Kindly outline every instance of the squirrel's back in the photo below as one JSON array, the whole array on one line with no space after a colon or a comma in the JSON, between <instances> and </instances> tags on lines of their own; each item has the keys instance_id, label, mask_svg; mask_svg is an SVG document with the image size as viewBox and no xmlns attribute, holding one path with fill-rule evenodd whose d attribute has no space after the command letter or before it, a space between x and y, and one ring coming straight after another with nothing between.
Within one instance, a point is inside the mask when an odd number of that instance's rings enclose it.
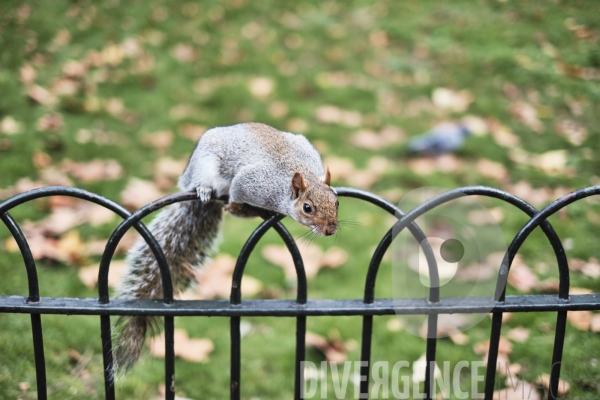
<instances>
[{"instance_id":1,"label":"squirrel's back","mask_svg":"<svg viewBox=\"0 0 600 400\"><path fill-rule=\"evenodd\" d=\"M213 128L205 132L198 142L186 169L180 178L179 185L183 190L193 190L198 183L203 181L205 176L218 176L228 183L244 167L255 164L267 166L273 171L293 171L318 176L324 176L324 171L320 155L304 136L281 131L267 125L259 123L243 123L231 126ZM228 195L228 187L211 182L213 187L224 187L217 195Z\"/></svg>"}]
</instances>

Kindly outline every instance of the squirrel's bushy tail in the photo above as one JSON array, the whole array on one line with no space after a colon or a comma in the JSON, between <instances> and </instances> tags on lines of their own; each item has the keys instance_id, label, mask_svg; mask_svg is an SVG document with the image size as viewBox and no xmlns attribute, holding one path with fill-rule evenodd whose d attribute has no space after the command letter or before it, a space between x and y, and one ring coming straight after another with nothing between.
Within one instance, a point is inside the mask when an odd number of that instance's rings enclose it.
<instances>
[{"instance_id":1,"label":"squirrel's bushy tail","mask_svg":"<svg viewBox=\"0 0 600 400\"><path fill-rule=\"evenodd\" d=\"M175 294L182 292L196 282L196 271L207 260L207 254L213 250L222 218L222 203L215 201L203 203L198 200L176 203L161 211L148 227L162 248L169 266ZM127 299L163 299L162 279L158 265L152 252L144 239L140 238L128 253L127 259L128 269L117 291L117 297ZM139 358L147 333L152 334L159 330L158 317L138 316L121 316L115 326L116 339L113 353L114 371L118 375L127 372Z\"/></svg>"}]
</instances>

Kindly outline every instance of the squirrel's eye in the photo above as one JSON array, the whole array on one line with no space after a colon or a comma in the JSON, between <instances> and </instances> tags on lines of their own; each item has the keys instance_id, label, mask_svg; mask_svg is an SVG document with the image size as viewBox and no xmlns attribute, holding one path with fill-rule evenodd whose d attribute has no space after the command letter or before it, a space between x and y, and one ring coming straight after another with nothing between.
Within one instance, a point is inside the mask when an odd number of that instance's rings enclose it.
<instances>
[{"instance_id":1,"label":"squirrel's eye","mask_svg":"<svg viewBox=\"0 0 600 400\"><path fill-rule=\"evenodd\" d=\"M308 214L312 213L312 209L310 205L311 204L305 203L304 203L303 207L303 211Z\"/></svg>"}]
</instances>

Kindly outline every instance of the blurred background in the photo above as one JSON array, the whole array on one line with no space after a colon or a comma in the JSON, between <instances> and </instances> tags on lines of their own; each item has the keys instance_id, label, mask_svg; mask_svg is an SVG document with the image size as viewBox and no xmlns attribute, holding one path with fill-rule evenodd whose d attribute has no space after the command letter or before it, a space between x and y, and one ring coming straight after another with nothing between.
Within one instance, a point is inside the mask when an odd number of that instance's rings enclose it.
<instances>
[{"instance_id":1,"label":"blurred background","mask_svg":"<svg viewBox=\"0 0 600 400\"><path fill-rule=\"evenodd\" d=\"M176 181L201 134L209 127L254 121L308 136L332 171L333 185L358 187L378 194L396 203L410 190L426 186L450 188L479 184L502 188L540 207L574 189L599 184L600 7L597 1L455 1L435 2L353 1L293 2L230 0L220 2L150 1L59 1L8 1L0 5L0 200L42 185L72 185L98 193L133 210L176 190ZM97 207L64 197L30 202L11 211L31 242L38 265L42 297L94 297L99 254L118 220ZM394 222L392 217L351 199L340 201L341 233L332 238L300 239L306 229L285 221L300 243L310 269L309 298L361 298L369 259L378 241ZM50 397L71 399L104 397L98 317L42 316ZM293 388L294 319L250 318L243 320L242 393L246 399L290 399ZM217 318L177 318L182 346L177 363L177 393L181 398L223 399L229 394L229 321ZM600 292L597 237L600 209L596 198L574 204L551 219L571 260L573 292ZM0 315L0 398L35 398L35 376L29 318L24 315ZM528 383L549 372L555 320L553 313L509 315L504 326L506 362L521 363ZM294 298L295 284L288 257L277 237L269 233L250 260L244 295L249 298ZM358 317L308 318L309 340L308 360L359 360L360 321ZM558 273L547 241L536 231L517 257L508 293L556 293ZM184 298L227 298L233 260L258 221L226 218L220 255L201 278L207 283ZM418 360L425 352L425 341L404 331L394 317L375 317L373 361ZM149 354L117 388L121 398L154 398L164 391L162 358L154 351L161 339L149 345ZM591 348L600 348L600 315L589 312L570 313L564 361L588 362ZM482 360L491 321L487 318L471 330L438 342L438 361ZM28 286L20 255L6 228L0 228L0 295L26 295ZM528 219L516 211L493 200L482 199L509 241ZM599 366L573 366L570 396L597 394ZM389 256L384 262L376 290L379 297L391 297ZM127 236L112 267L114 285L126 250L137 235ZM452 333L457 321L443 325Z\"/></svg>"}]
</instances>

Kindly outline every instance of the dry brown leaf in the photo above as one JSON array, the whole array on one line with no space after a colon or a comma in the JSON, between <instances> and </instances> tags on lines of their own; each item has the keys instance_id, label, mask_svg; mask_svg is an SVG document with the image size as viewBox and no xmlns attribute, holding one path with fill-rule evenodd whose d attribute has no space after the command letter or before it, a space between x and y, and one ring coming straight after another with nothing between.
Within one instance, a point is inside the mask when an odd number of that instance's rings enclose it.
<instances>
[{"instance_id":1,"label":"dry brown leaf","mask_svg":"<svg viewBox=\"0 0 600 400\"><path fill-rule=\"evenodd\" d=\"M543 373L536 377L535 383L538 385L542 385L548 391L550 387L550 375L546 373ZM559 378L558 394L560 399L569 392L570 388L570 382L560 379Z\"/></svg>"},{"instance_id":2,"label":"dry brown leaf","mask_svg":"<svg viewBox=\"0 0 600 400\"><path fill-rule=\"evenodd\" d=\"M252 95L258 98L264 98L271 94L275 87L275 82L271 78L265 77L255 77L251 78L248 84L248 89Z\"/></svg>"},{"instance_id":3,"label":"dry brown leaf","mask_svg":"<svg viewBox=\"0 0 600 400\"><path fill-rule=\"evenodd\" d=\"M214 350L214 343L209 339L205 338L197 339L189 337L187 331L180 329L174 329L174 351L175 355L185 360L192 362L204 362L208 361L210 353ZM165 338L164 333L148 340L148 345L153 356L163 358L165 357Z\"/></svg>"},{"instance_id":4,"label":"dry brown leaf","mask_svg":"<svg viewBox=\"0 0 600 400\"><path fill-rule=\"evenodd\" d=\"M461 332L460 328L468 323L472 320L469 317L463 314L442 314L438 316L437 329L437 337L446 337L455 335ZM419 335L426 339L428 330L428 323L426 320L421 327L419 331Z\"/></svg>"},{"instance_id":5,"label":"dry brown leaf","mask_svg":"<svg viewBox=\"0 0 600 400\"><path fill-rule=\"evenodd\" d=\"M154 180L160 189L172 188L176 180L184 170L187 164L187 159L180 160L176 160L169 157L162 157L156 162L155 169Z\"/></svg>"},{"instance_id":6,"label":"dry brown leaf","mask_svg":"<svg viewBox=\"0 0 600 400\"><path fill-rule=\"evenodd\" d=\"M111 43L103 49L101 53L101 57L102 63L112 66L116 66L122 63L123 59L123 54L121 46Z\"/></svg>"},{"instance_id":7,"label":"dry brown leaf","mask_svg":"<svg viewBox=\"0 0 600 400\"><path fill-rule=\"evenodd\" d=\"M117 287L119 283L120 283L127 268L127 264L125 260L113 260L110 265L108 276L108 286L112 288ZM78 273L78 277L83 284L90 288L95 288L98 282L99 265L91 265L89 266L79 268Z\"/></svg>"},{"instance_id":8,"label":"dry brown leaf","mask_svg":"<svg viewBox=\"0 0 600 400\"><path fill-rule=\"evenodd\" d=\"M594 291L590 289L574 287L575 288L570 288L569 293L571 295L590 294L594 294Z\"/></svg>"},{"instance_id":9,"label":"dry brown leaf","mask_svg":"<svg viewBox=\"0 0 600 400\"><path fill-rule=\"evenodd\" d=\"M87 71L87 65L77 60L68 60L63 66L62 70L65 77L78 79L82 78L86 75Z\"/></svg>"},{"instance_id":10,"label":"dry brown leaf","mask_svg":"<svg viewBox=\"0 0 600 400\"><path fill-rule=\"evenodd\" d=\"M456 91L446 88L437 88L433 91L432 100L435 106L442 109L457 112L464 112L473 101L475 96L468 90Z\"/></svg>"},{"instance_id":11,"label":"dry brown leaf","mask_svg":"<svg viewBox=\"0 0 600 400\"><path fill-rule=\"evenodd\" d=\"M344 343L341 339L340 334L334 331L330 333L328 338L323 337L313 332L307 331L305 336L306 346L309 347L316 348L325 354L327 361L341 363L347 359L346 352L349 348L349 342Z\"/></svg>"},{"instance_id":12,"label":"dry brown leaf","mask_svg":"<svg viewBox=\"0 0 600 400\"><path fill-rule=\"evenodd\" d=\"M513 149L517 147L521 144L521 140L519 136L515 135L509 128L499 123L495 123L493 128L491 132L494 139L497 144L501 146L506 148Z\"/></svg>"},{"instance_id":13,"label":"dry brown leaf","mask_svg":"<svg viewBox=\"0 0 600 400\"><path fill-rule=\"evenodd\" d=\"M288 114L289 110L288 106L284 103L280 101L276 101L272 103L271 103L268 108L269 114L274 118L275 118L279 119L284 117Z\"/></svg>"},{"instance_id":14,"label":"dry brown leaf","mask_svg":"<svg viewBox=\"0 0 600 400\"><path fill-rule=\"evenodd\" d=\"M61 170L67 173L77 179L83 182L93 182L101 180L115 180L120 178L123 171L121 166L117 160L108 159L108 160L95 159L88 162L75 162L69 159L65 159L61 164Z\"/></svg>"},{"instance_id":15,"label":"dry brown leaf","mask_svg":"<svg viewBox=\"0 0 600 400\"><path fill-rule=\"evenodd\" d=\"M507 381L507 388L495 391L494 390L493 396L493 400L541 400L541 397L536 388L530 384L526 382L522 381L518 381L514 383L511 381Z\"/></svg>"},{"instance_id":16,"label":"dry brown leaf","mask_svg":"<svg viewBox=\"0 0 600 400\"><path fill-rule=\"evenodd\" d=\"M119 118L126 110L126 109L122 100L113 96L106 101L105 106L105 110L111 115L117 118Z\"/></svg>"},{"instance_id":17,"label":"dry brown leaf","mask_svg":"<svg viewBox=\"0 0 600 400\"><path fill-rule=\"evenodd\" d=\"M188 124L184 124L179 130L180 137L181 136L195 141L199 140L202 135L206 132L207 128L204 126L200 125Z\"/></svg>"},{"instance_id":18,"label":"dry brown leaf","mask_svg":"<svg viewBox=\"0 0 600 400\"><path fill-rule=\"evenodd\" d=\"M56 96L54 96L51 92L44 88L38 85L31 85L27 90L27 95L33 100L41 104L50 106L56 104L57 100Z\"/></svg>"},{"instance_id":19,"label":"dry brown leaf","mask_svg":"<svg viewBox=\"0 0 600 400\"><path fill-rule=\"evenodd\" d=\"M352 135L349 139L351 143L358 147L373 150L377 150L399 142L405 137L404 133L401 129L390 126L388 126L377 133L366 130L361 130Z\"/></svg>"},{"instance_id":20,"label":"dry brown leaf","mask_svg":"<svg viewBox=\"0 0 600 400\"><path fill-rule=\"evenodd\" d=\"M135 178L131 178L126 188L121 193L121 202L127 209L138 209L164 196L164 194L156 187L155 183Z\"/></svg>"},{"instance_id":21,"label":"dry brown leaf","mask_svg":"<svg viewBox=\"0 0 600 400\"><path fill-rule=\"evenodd\" d=\"M305 132L308 128L308 124L304 119L300 118L292 118L287 122L286 127L288 131L295 133L301 133Z\"/></svg>"},{"instance_id":22,"label":"dry brown leaf","mask_svg":"<svg viewBox=\"0 0 600 400\"><path fill-rule=\"evenodd\" d=\"M54 80L52 84L52 93L58 96L66 96L75 95L78 91L80 87L80 83L74 80L66 78L59 78Z\"/></svg>"},{"instance_id":23,"label":"dry brown leaf","mask_svg":"<svg viewBox=\"0 0 600 400\"><path fill-rule=\"evenodd\" d=\"M205 267L197 273L199 283L192 293L188 293L186 299L199 299L204 300L220 298L227 298L231 295L232 276L236 263L236 259L226 254L220 254ZM243 296L252 296L258 294L262 288L262 283L258 280L246 274L242 277L241 290Z\"/></svg>"},{"instance_id":24,"label":"dry brown leaf","mask_svg":"<svg viewBox=\"0 0 600 400\"><path fill-rule=\"evenodd\" d=\"M539 120L537 111L535 107L528 103L521 101L516 101L511 106L511 112L514 117L519 121L535 132L540 134L543 130L543 123Z\"/></svg>"},{"instance_id":25,"label":"dry brown leaf","mask_svg":"<svg viewBox=\"0 0 600 400\"><path fill-rule=\"evenodd\" d=\"M343 110L336 106L330 105L325 105L320 107L315 110L315 116L318 121L324 123L335 123L343 125L350 127L355 127L359 126L362 122L362 115L357 111Z\"/></svg>"},{"instance_id":26,"label":"dry brown leaf","mask_svg":"<svg viewBox=\"0 0 600 400\"><path fill-rule=\"evenodd\" d=\"M592 312L588 310L581 311L568 311L567 315L567 319L572 326L577 329L582 331L586 331L591 328L592 316Z\"/></svg>"},{"instance_id":27,"label":"dry brown leaf","mask_svg":"<svg viewBox=\"0 0 600 400\"><path fill-rule=\"evenodd\" d=\"M508 275L508 283L516 289L522 292L528 292L536 286L538 282L538 278L523 262L521 257L517 254L514 259Z\"/></svg>"},{"instance_id":28,"label":"dry brown leaf","mask_svg":"<svg viewBox=\"0 0 600 400\"><path fill-rule=\"evenodd\" d=\"M557 134L566 138L569 142L575 146L579 146L586 140L587 136L587 129L581 124L574 120L570 119L566 119L561 121L560 121L555 124L555 130Z\"/></svg>"},{"instance_id":29,"label":"dry brown leaf","mask_svg":"<svg viewBox=\"0 0 600 400\"><path fill-rule=\"evenodd\" d=\"M386 327L389 331L394 332L398 332L402 330L403 328L401 323L397 317L392 317L394 318L390 318L386 324Z\"/></svg>"},{"instance_id":30,"label":"dry brown leaf","mask_svg":"<svg viewBox=\"0 0 600 400\"><path fill-rule=\"evenodd\" d=\"M453 343L459 345L464 345L469 342L469 337L465 334L461 332L460 332L453 335L449 336Z\"/></svg>"},{"instance_id":31,"label":"dry brown leaf","mask_svg":"<svg viewBox=\"0 0 600 400\"><path fill-rule=\"evenodd\" d=\"M169 149L173 141L173 133L168 130L159 131L143 135L142 139L142 143L149 146L159 149Z\"/></svg>"},{"instance_id":32,"label":"dry brown leaf","mask_svg":"<svg viewBox=\"0 0 600 400\"><path fill-rule=\"evenodd\" d=\"M490 160L484 159L479 159L476 164L477 171L483 176L502 182L507 181L509 176L506 168L501 164Z\"/></svg>"},{"instance_id":33,"label":"dry brown leaf","mask_svg":"<svg viewBox=\"0 0 600 400\"><path fill-rule=\"evenodd\" d=\"M20 69L20 81L25 84L32 84L36 77L36 72L34 68L34 67L29 64L24 64Z\"/></svg>"},{"instance_id":34,"label":"dry brown leaf","mask_svg":"<svg viewBox=\"0 0 600 400\"><path fill-rule=\"evenodd\" d=\"M592 331L597 333L600 332L600 314L593 314L590 324L590 328Z\"/></svg>"},{"instance_id":35,"label":"dry brown leaf","mask_svg":"<svg viewBox=\"0 0 600 400\"><path fill-rule=\"evenodd\" d=\"M195 61L198 57L198 51L193 47L189 44L179 43L172 49L171 54L174 58L181 62L189 63Z\"/></svg>"},{"instance_id":36,"label":"dry brown leaf","mask_svg":"<svg viewBox=\"0 0 600 400\"><path fill-rule=\"evenodd\" d=\"M498 349L498 353L508 356L512 353L512 346L511 342L507 339L501 335L499 342ZM490 340L484 340L486 341L479 342L474 345L473 349L476 354L487 354L489 350Z\"/></svg>"},{"instance_id":37,"label":"dry brown leaf","mask_svg":"<svg viewBox=\"0 0 600 400\"><path fill-rule=\"evenodd\" d=\"M461 120L461 124L465 126L473 136L483 136L488 134L489 129L489 125L487 121L483 118L478 116L472 115L465 115Z\"/></svg>"},{"instance_id":38,"label":"dry brown leaf","mask_svg":"<svg viewBox=\"0 0 600 400\"><path fill-rule=\"evenodd\" d=\"M336 181L345 180L354 173L355 167L351 160L346 158L342 158L331 156L324 159L324 165L330 168L331 177L332 181Z\"/></svg>"},{"instance_id":39,"label":"dry brown leaf","mask_svg":"<svg viewBox=\"0 0 600 400\"><path fill-rule=\"evenodd\" d=\"M37 130L44 132L53 132L58 131L62 128L63 124L63 118L61 114L55 113L50 113L43 116L38 120L37 125Z\"/></svg>"},{"instance_id":40,"label":"dry brown leaf","mask_svg":"<svg viewBox=\"0 0 600 400\"><path fill-rule=\"evenodd\" d=\"M325 253L317 246L313 244L307 244L299 246L299 248L302 258L307 279L313 279L322 267L335 268L345 263L348 257L347 253L342 249L335 247L330 248ZM296 281L296 270L291 255L285 246L281 245L268 245L263 248L262 253L263 257L270 262L283 268L286 278L290 281Z\"/></svg>"},{"instance_id":41,"label":"dry brown leaf","mask_svg":"<svg viewBox=\"0 0 600 400\"><path fill-rule=\"evenodd\" d=\"M530 332L528 329L521 327L515 327L508 332L507 337L511 340L519 343L523 343L529 338Z\"/></svg>"},{"instance_id":42,"label":"dry brown leaf","mask_svg":"<svg viewBox=\"0 0 600 400\"><path fill-rule=\"evenodd\" d=\"M11 135L20 133L22 129L22 124L14 119L14 118L10 116L5 116L0 122L0 133Z\"/></svg>"},{"instance_id":43,"label":"dry brown leaf","mask_svg":"<svg viewBox=\"0 0 600 400\"><path fill-rule=\"evenodd\" d=\"M554 176L565 173L566 168L566 164L568 160L568 152L565 150L554 150L535 156L531 158L531 165L536 168L548 174L549 175Z\"/></svg>"},{"instance_id":44,"label":"dry brown leaf","mask_svg":"<svg viewBox=\"0 0 600 400\"><path fill-rule=\"evenodd\" d=\"M502 222L504 218L504 213L502 209L498 207L490 209L478 209L470 211L467 216L467 220L474 225L480 226L497 222L498 223Z\"/></svg>"},{"instance_id":45,"label":"dry brown leaf","mask_svg":"<svg viewBox=\"0 0 600 400\"><path fill-rule=\"evenodd\" d=\"M93 203L89 203L88 206L87 221L93 226L100 226L111 221L115 218L116 214L112 211L102 206Z\"/></svg>"},{"instance_id":46,"label":"dry brown leaf","mask_svg":"<svg viewBox=\"0 0 600 400\"><path fill-rule=\"evenodd\" d=\"M596 278L600 277L600 265L597 259L592 257L586 263L585 261L576 259L571 261L569 265L570 269L581 272L584 275L591 278Z\"/></svg>"},{"instance_id":47,"label":"dry brown leaf","mask_svg":"<svg viewBox=\"0 0 600 400\"><path fill-rule=\"evenodd\" d=\"M557 293L559 292L560 282L557 278L551 277L550 278L544 279L544 280L537 283L534 288L537 291L547 293Z\"/></svg>"}]
</instances>

